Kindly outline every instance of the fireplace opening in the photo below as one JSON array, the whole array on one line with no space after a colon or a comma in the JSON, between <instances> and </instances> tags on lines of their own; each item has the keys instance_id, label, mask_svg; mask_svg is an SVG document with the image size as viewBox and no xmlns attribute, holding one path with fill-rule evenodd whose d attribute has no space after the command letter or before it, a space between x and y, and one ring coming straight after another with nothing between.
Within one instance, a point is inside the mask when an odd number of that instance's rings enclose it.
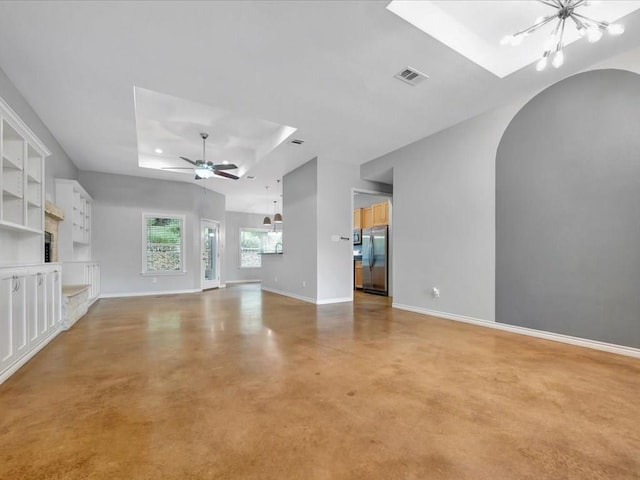
<instances>
[{"instance_id":1,"label":"fireplace opening","mask_svg":"<svg viewBox=\"0 0 640 480\"><path fill-rule=\"evenodd\" d=\"M46 232L45 230L44 237L44 260L47 264L51 262L51 251L52 237L52 233L50 232Z\"/></svg>"}]
</instances>

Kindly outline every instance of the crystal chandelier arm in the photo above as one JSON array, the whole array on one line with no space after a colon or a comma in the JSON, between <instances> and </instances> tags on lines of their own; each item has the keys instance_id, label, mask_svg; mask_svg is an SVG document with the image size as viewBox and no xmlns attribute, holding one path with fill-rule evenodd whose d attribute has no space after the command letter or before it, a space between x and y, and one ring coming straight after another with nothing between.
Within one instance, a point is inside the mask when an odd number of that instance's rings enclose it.
<instances>
[{"instance_id":1,"label":"crystal chandelier arm","mask_svg":"<svg viewBox=\"0 0 640 480\"><path fill-rule=\"evenodd\" d=\"M577 18L575 14L574 14L570 16L571 20L575 23L578 30L582 30L582 29L586 30L587 26L581 21Z\"/></svg>"},{"instance_id":2,"label":"crystal chandelier arm","mask_svg":"<svg viewBox=\"0 0 640 480\"><path fill-rule=\"evenodd\" d=\"M562 33L561 33L559 37L558 34L562 26L562 32L564 31L564 20L559 20L551 36L553 38L557 38L558 40L557 44L556 45L556 50L558 45L559 45L561 41ZM550 52L552 50L552 46L550 45L549 44L549 48Z\"/></svg>"},{"instance_id":3,"label":"crystal chandelier arm","mask_svg":"<svg viewBox=\"0 0 640 480\"><path fill-rule=\"evenodd\" d=\"M559 35L557 44L556 48L556 52L559 52L563 47L563 41L562 43L565 27L565 25L566 19L562 19L558 26L560 29L560 35Z\"/></svg>"},{"instance_id":4,"label":"crystal chandelier arm","mask_svg":"<svg viewBox=\"0 0 640 480\"><path fill-rule=\"evenodd\" d=\"M551 0L552 1L542 0L538 0L538 2L550 7L555 8L561 8L557 1Z\"/></svg>"},{"instance_id":5,"label":"crystal chandelier arm","mask_svg":"<svg viewBox=\"0 0 640 480\"><path fill-rule=\"evenodd\" d=\"M605 30L609 25L609 23L604 21L598 21L580 14L574 12L572 15L573 16L577 17L587 22L595 25L599 28Z\"/></svg>"}]
</instances>

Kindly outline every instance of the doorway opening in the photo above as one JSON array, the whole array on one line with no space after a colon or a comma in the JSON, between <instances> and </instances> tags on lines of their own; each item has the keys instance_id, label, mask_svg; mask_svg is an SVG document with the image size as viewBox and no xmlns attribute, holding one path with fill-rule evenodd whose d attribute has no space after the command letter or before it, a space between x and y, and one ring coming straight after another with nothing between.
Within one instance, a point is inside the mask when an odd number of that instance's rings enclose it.
<instances>
[{"instance_id":1,"label":"doorway opening","mask_svg":"<svg viewBox=\"0 0 640 480\"><path fill-rule=\"evenodd\" d=\"M201 287L204 290L220 287L220 271L219 266L220 262L219 247L219 223L214 221L202 219L201 223Z\"/></svg>"},{"instance_id":2,"label":"doorway opening","mask_svg":"<svg viewBox=\"0 0 640 480\"><path fill-rule=\"evenodd\" d=\"M392 194L354 189L352 197L353 223L353 266L352 270L353 282L353 290L365 292L363 293L392 296Z\"/></svg>"}]
</instances>

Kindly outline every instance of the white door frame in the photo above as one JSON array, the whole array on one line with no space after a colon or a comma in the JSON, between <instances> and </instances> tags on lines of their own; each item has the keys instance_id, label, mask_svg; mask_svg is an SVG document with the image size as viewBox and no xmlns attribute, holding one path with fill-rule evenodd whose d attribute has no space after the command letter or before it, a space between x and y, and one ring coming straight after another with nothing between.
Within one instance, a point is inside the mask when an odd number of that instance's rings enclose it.
<instances>
[{"instance_id":1,"label":"white door frame","mask_svg":"<svg viewBox=\"0 0 640 480\"><path fill-rule=\"evenodd\" d=\"M200 272L201 288L202 290L214 288L218 288L220 285L220 222L207 219L200 219ZM215 262L216 278L212 280L206 280L205 277L206 266L204 262L205 248L205 244L204 231L205 227L214 228L216 229L216 244L215 249L216 255Z\"/></svg>"}]
</instances>

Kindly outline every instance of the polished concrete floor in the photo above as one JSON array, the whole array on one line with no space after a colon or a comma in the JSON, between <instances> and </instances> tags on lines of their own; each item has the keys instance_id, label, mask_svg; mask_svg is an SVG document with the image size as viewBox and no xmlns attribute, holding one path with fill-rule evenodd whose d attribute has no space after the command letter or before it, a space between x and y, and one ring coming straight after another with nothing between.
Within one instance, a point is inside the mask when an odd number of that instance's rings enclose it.
<instances>
[{"instance_id":1,"label":"polished concrete floor","mask_svg":"<svg viewBox=\"0 0 640 480\"><path fill-rule=\"evenodd\" d=\"M101 300L70 331L63 333L0 388L0 479L385 479L640 479L640 360L390 309L387 298L359 294L354 304L316 306L261 291L257 285L243 285L198 294Z\"/></svg>"}]
</instances>

